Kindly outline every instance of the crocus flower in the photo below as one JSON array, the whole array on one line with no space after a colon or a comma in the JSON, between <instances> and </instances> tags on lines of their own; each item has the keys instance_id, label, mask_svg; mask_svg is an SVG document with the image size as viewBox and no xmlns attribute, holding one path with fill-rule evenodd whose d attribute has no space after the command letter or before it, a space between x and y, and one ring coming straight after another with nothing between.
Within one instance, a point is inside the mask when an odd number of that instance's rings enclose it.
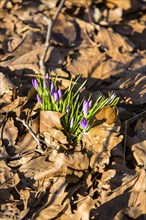
<instances>
[{"instance_id":1,"label":"crocus flower","mask_svg":"<svg viewBox=\"0 0 146 220\"><path fill-rule=\"evenodd\" d=\"M72 117L70 124L70 128L74 127L73 126L74 121L74 117Z\"/></svg>"},{"instance_id":2,"label":"crocus flower","mask_svg":"<svg viewBox=\"0 0 146 220\"><path fill-rule=\"evenodd\" d=\"M51 83L50 94L52 96L54 96L55 89L53 80Z\"/></svg>"},{"instance_id":3,"label":"crocus flower","mask_svg":"<svg viewBox=\"0 0 146 220\"><path fill-rule=\"evenodd\" d=\"M62 92L60 88L59 87L58 91L59 101L62 97Z\"/></svg>"},{"instance_id":4,"label":"crocus flower","mask_svg":"<svg viewBox=\"0 0 146 220\"><path fill-rule=\"evenodd\" d=\"M37 94L36 96L37 100L41 105L42 103L41 97Z\"/></svg>"},{"instance_id":5,"label":"crocus flower","mask_svg":"<svg viewBox=\"0 0 146 220\"><path fill-rule=\"evenodd\" d=\"M81 122L80 120L80 126L83 128L84 132L85 132L89 125L85 117Z\"/></svg>"},{"instance_id":6,"label":"crocus flower","mask_svg":"<svg viewBox=\"0 0 146 220\"><path fill-rule=\"evenodd\" d=\"M33 87L37 90L39 87L39 83L36 79L32 79L32 83Z\"/></svg>"},{"instance_id":7,"label":"crocus flower","mask_svg":"<svg viewBox=\"0 0 146 220\"><path fill-rule=\"evenodd\" d=\"M55 99L55 102L59 102L60 101L62 97L62 93L60 89L56 90L53 94L53 98Z\"/></svg>"},{"instance_id":8,"label":"crocus flower","mask_svg":"<svg viewBox=\"0 0 146 220\"><path fill-rule=\"evenodd\" d=\"M92 100L89 101L85 99L83 103L83 113L86 119L89 109L90 109L92 104Z\"/></svg>"}]
</instances>

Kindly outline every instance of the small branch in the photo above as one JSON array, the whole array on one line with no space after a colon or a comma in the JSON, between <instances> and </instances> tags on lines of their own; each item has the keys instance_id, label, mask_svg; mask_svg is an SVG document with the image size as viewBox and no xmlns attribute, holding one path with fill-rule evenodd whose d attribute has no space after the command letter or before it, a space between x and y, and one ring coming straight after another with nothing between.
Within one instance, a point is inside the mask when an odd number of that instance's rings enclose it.
<instances>
[{"instance_id":1,"label":"small branch","mask_svg":"<svg viewBox=\"0 0 146 220\"><path fill-rule=\"evenodd\" d=\"M50 42L51 34L53 27L57 19L63 5L65 1L66 0L61 0L56 12L53 17L52 19L49 19L45 17L44 18L47 22L48 24L47 33L45 45L44 50L41 57L39 62L40 70L41 73L43 77L45 76L46 72L45 64L45 60L49 46L50 46Z\"/></svg>"},{"instance_id":2,"label":"small branch","mask_svg":"<svg viewBox=\"0 0 146 220\"><path fill-rule=\"evenodd\" d=\"M36 150L42 154L44 154L44 151L41 150L41 146L39 138L37 137L33 131L29 126L30 125L26 125L28 124L23 120L18 117L16 119L21 122L24 126L25 128L26 126L26 128L30 133L37 143L38 146L38 150Z\"/></svg>"}]
</instances>

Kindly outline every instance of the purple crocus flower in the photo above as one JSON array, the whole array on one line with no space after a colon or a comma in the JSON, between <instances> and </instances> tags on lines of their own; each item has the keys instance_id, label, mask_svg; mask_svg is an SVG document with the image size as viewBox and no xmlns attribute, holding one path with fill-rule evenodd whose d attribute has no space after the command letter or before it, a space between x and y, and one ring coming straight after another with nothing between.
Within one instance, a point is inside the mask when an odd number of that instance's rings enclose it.
<instances>
[{"instance_id":1,"label":"purple crocus flower","mask_svg":"<svg viewBox=\"0 0 146 220\"><path fill-rule=\"evenodd\" d=\"M74 117L72 117L70 124L70 128L74 127L73 126L74 121Z\"/></svg>"},{"instance_id":2,"label":"purple crocus flower","mask_svg":"<svg viewBox=\"0 0 146 220\"><path fill-rule=\"evenodd\" d=\"M85 117L81 122L80 120L80 126L83 128L84 132L85 132L89 125Z\"/></svg>"},{"instance_id":3,"label":"purple crocus flower","mask_svg":"<svg viewBox=\"0 0 146 220\"><path fill-rule=\"evenodd\" d=\"M39 83L36 79L32 79L32 83L33 87L37 90L39 87Z\"/></svg>"},{"instance_id":4,"label":"purple crocus flower","mask_svg":"<svg viewBox=\"0 0 146 220\"><path fill-rule=\"evenodd\" d=\"M47 72L45 78L49 80L49 74Z\"/></svg>"},{"instance_id":5,"label":"purple crocus flower","mask_svg":"<svg viewBox=\"0 0 146 220\"><path fill-rule=\"evenodd\" d=\"M59 87L58 91L59 101L62 97L62 92L60 88Z\"/></svg>"},{"instance_id":6,"label":"purple crocus flower","mask_svg":"<svg viewBox=\"0 0 146 220\"><path fill-rule=\"evenodd\" d=\"M86 119L89 109L90 109L92 104L92 100L89 101L85 99L83 103L83 113Z\"/></svg>"},{"instance_id":7,"label":"purple crocus flower","mask_svg":"<svg viewBox=\"0 0 146 220\"><path fill-rule=\"evenodd\" d=\"M55 90L54 83L53 81L51 83L50 94L53 98Z\"/></svg>"},{"instance_id":8,"label":"purple crocus flower","mask_svg":"<svg viewBox=\"0 0 146 220\"><path fill-rule=\"evenodd\" d=\"M36 95L37 101L41 104L42 104L42 100L40 96L38 94Z\"/></svg>"},{"instance_id":9,"label":"purple crocus flower","mask_svg":"<svg viewBox=\"0 0 146 220\"><path fill-rule=\"evenodd\" d=\"M62 96L62 91L59 89L55 91L54 90L53 97L55 100L55 102L59 102L61 100Z\"/></svg>"},{"instance_id":10,"label":"purple crocus flower","mask_svg":"<svg viewBox=\"0 0 146 220\"><path fill-rule=\"evenodd\" d=\"M59 96L58 91L56 91L53 93L53 97L55 100L55 102L59 102Z\"/></svg>"}]
</instances>

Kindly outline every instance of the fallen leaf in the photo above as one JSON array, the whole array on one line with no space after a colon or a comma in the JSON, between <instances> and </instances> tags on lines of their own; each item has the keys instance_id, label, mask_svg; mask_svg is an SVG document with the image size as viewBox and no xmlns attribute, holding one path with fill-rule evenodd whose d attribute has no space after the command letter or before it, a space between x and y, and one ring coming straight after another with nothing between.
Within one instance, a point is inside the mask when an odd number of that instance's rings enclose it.
<instances>
[{"instance_id":1,"label":"fallen leaf","mask_svg":"<svg viewBox=\"0 0 146 220\"><path fill-rule=\"evenodd\" d=\"M146 171L143 169L141 169L139 176L139 177L135 183L132 188L132 192L131 192L128 204L128 206L125 211L128 216L134 219L136 219L143 215L146 215L146 186L145 182L146 178Z\"/></svg>"},{"instance_id":2,"label":"fallen leaf","mask_svg":"<svg viewBox=\"0 0 146 220\"><path fill-rule=\"evenodd\" d=\"M146 121L142 122L140 119L137 123L136 128L136 134L133 138L132 136L132 149L134 157L136 160L137 164L141 166L145 166L146 164L146 142L145 138L146 134Z\"/></svg>"},{"instance_id":3,"label":"fallen leaf","mask_svg":"<svg viewBox=\"0 0 146 220\"><path fill-rule=\"evenodd\" d=\"M59 112L51 111L41 111L40 114L40 131L41 133L49 131L50 128L54 128L61 129L62 127L60 119L61 119L61 118L64 114Z\"/></svg>"},{"instance_id":4,"label":"fallen leaf","mask_svg":"<svg viewBox=\"0 0 146 220\"><path fill-rule=\"evenodd\" d=\"M55 139L59 142L63 144L68 144L67 138L62 131L55 128L48 128L47 130L49 131L47 132L44 131L43 134L45 138L45 142L50 143L51 143L51 138Z\"/></svg>"}]
</instances>

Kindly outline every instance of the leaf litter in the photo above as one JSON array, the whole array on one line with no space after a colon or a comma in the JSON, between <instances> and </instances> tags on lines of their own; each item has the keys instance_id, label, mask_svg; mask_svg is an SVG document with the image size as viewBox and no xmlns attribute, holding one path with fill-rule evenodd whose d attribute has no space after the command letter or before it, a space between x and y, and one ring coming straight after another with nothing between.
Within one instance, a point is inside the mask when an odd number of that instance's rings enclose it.
<instances>
[{"instance_id":1,"label":"leaf litter","mask_svg":"<svg viewBox=\"0 0 146 220\"><path fill-rule=\"evenodd\" d=\"M82 141L78 144L73 146L61 130L60 115L52 112L47 120L38 116L39 108L34 97L35 93L31 90L31 77L39 73L39 59L43 50L47 26L42 16L52 17L57 7L57 1L46 1L32 2L16 0L8 1L2 0L0 4L0 23L1 27L0 38L0 70L1 74L0 87L0 196L0 219L55 219L66 220L111 219L119 220L126 219L145 219L146 213L146 186L145 182L146 176L146 124L145 69L144 16L145 5L143 0L125 1L125 2L113 0L107 1L83 1L79 2L75 0L65 2L51 35L51 44L45 60L47 68L51 70L52 76L57 73L62 83L62 87L66 88L70 83L69 78L71 74L75 79L79 74L83 74L77 83L82 84L84 79L88 79L83 95L88 96L91 91L93 98L101 91L106 95L109 91L113 91L120 96L120 102L117 110L107 107L103 109L95 116L96 124L88 133L83 134ZM94 20L96 9L99 9L100 16ZM40 148L32 133L36 134L37 140L41 143ZM30 127L32 132L28 130L26 124ZM24 120L24 125L20 120ZM39 136L40 132L44 136Z\"/></svg>"}]
</instances>

